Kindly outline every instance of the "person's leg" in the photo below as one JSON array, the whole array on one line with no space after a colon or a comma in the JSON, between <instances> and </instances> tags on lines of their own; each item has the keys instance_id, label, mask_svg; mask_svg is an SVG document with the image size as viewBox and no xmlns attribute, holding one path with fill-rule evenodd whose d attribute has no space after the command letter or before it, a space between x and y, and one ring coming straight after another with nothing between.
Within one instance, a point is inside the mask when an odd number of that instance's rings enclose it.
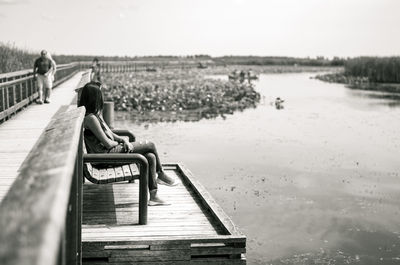
<instances>
[{"instance_id":1,"label":"person's leg","mask_svg":"<svg viewBox=\"0 0 400 265\"><path fill-rule=\"evenodd\" d=\"M158 189L156 179L156 160L155 155L151 153L146 153L145 156L148 162L149 166L149 178L148 182L150 198L149 201L149 206L163 205L167 205L168 203L163 200L159 197L157 193Z\"/></svg>"},{"instance_id":2,"label":"person's leg","mask_svg":"<svg viewBox=\"0 0 400 265\"><path fill-rule=\"evenodd\" d=\"M155 171L158 176L157 180L159 183L164 185L173 186L177 185L177 183L174 179L170 177L163 171L159 157L155 146L153 142L147 141L141 141L137 142L130 142L133 146L133 151L130 152L132 153L136 153L144 155L150 154L148 153L154 154L155 164ZM125 151L122 145L119 145L109 150L109 153L125 153Z\"/></svg>"},{"instance_id":3,"label":"person's leg","mask_svg":"<svg viewBox=\"0 0 400 265\"><path fill-rule=\"evenodd\" d=\"M147 141L131 142L131 143L133 146L133 153L137 153L142 154L152 153L155 155L156 163L156 172L158 173L162 171L162 168L161 163L158 154L157 150L154 143L146 140Z\"/></svg>"},{"instance_id":4,"label":"person's leg","mask_svg":"<svg viewBox=\"0 0 400 265\"><path fill-rule=\"evenodd\" d=\"M136 153L143 154L152 153L155 155L156 165L156 171L158 175L158 179L160 184L168 185L169 186L173 186L177 184L174 180L174 179L170 177L163 171L161 162L160 161L157 150L154 143L146 140L147 141L131 142L132 146L133 144L133 149L132 153Z\"/></svg>"},{"instance_id":5,"label":"person's leg","mask_svg":"<svg viewBox=\"0 0 400 265\"><path fill-rule=\"evenodd\" d=\"M50 103L50 99L52 87L52 77L53 76L49 75L45 77L45 101L43 102L47 103Z\"/></svg>"},{"instance_id":6,"label":"person's leg","mask_svg":"<svg viewBox=\"0 0 400 265\"><path fill-rule=\"evenodd\" d=\"M148 186L150 191L153 190L157 190L158 187L157 186L156 177L157 179L156 170L156 164L155 155L151 153L148 153L144 155L146 158L148 162L149 168L149 175Z\"/></svg>"},{"instance_id":7,"label":"person's leg","mask_svg":"<svg viewBox=\"0 0 400 265\"><path fill-rule=\"evenodd\" d=\"M42 104L43 102L43 89L44 83L43 76L39 74L37 76L37 84L39 99L38 97L37 103Z\"/></svg>"}]
</instances>

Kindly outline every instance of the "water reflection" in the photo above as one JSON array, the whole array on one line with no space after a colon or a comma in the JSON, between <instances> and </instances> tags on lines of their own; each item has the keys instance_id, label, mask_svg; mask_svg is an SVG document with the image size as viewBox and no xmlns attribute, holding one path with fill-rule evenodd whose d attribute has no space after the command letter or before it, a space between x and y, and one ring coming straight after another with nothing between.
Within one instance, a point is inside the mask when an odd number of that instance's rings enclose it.
<instances>
[{"instance_id":1,"label":"water reflection","mask_svg":"<svg viewBox=\"0 0 400 265\"><path fill-rule=\"evenodd\" d=\"M358 90L353 88L349 88L348 91L349 96L353 97L368 98L374 100L369 103L376 105L382 105L395 108L400 106L400 93L380 92L376 91L372 91Z\"/></svg>"},{"instance_id":2,"label":"water reflection","mask_svg":"<svg viewBox=\"0 0 400 265\"><path fill-rule=\"evenodd\" d=\"M129 128L141 139L155 139L163 161L179 161L187 165L195 175L247 236L248 264L400 264L400 192L400 167L398 161L400 154L400 108L388 108L392 101L398 101L397 95L385 96L386 93L350 90L342 85L325 83L309 78L310 74L284 74L280 75L261 75L256 87L262 95L262 103L253 109L248 109L223 118L205 119L195 122L132 123L131 119L116 121L116 127ZM285 100L284 111L277 110L274 103L277 97Z\"/></svg>"},{"instance_id":3,"label":"water reflection","mask_svg":"<svg viewBox=\"0 0 400 265\"><path fill-rule=\"evenodd\" d=\"M141 113L133 111L127 112L117 112L117 120L128 120L136 124L143 124L165 122L170 122L174 123L178 121L191 122L197 122L203 119L211 119L220 118L225 119L228 115L232 115L233 113L231 110L230 112L220 111L215 109L213 110L192 110L176 112L156 111ZM240 109L236 111L244 111ZM253 108L256 106L252 106Z\"/></svg>"}]
</instances>

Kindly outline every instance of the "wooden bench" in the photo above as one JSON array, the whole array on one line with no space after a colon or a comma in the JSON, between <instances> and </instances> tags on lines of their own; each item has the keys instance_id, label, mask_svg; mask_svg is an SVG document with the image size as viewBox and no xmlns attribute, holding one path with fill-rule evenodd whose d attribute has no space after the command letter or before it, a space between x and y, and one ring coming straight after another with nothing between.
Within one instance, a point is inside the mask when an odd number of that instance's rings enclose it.
<instances>
[{"instance_id":1,"label":"wooden bench","mask_svg":"<svg viewBox=\"0 0 400 265\"><path fill-rule=\"evenodd\" d=\"M84 163L83 168L83 174L86 179L95 184L102 184L115 183L117 182L139 180L139 224L147 224L148 185L148 164L147 160L143 155L127 153L125 154L87 154L85 146L83 144L83 153L84 151L83 160ZM119 135L128 137L131 142L135 141L135 136L130 132L126 130L112 130ZM119 164L117 166L105 168L99 168L92 164L93 163Z\"/></svg>"}]
</instances>

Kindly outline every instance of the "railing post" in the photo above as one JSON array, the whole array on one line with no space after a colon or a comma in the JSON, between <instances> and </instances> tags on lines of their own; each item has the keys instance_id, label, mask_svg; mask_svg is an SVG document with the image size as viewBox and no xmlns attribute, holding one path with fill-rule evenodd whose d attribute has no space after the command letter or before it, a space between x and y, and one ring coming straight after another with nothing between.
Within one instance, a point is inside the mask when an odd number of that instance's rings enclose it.
<instances>
[{"instance_id":1,"label":"railing post","mask_svg":"<svg viewBox=\"0 0 400 265\"><path fill-rule=\"evenodd\" d=\"M9 108L9 88L7 87L5 87L5 110Z\"/></svg>"},{"instance_id":2,"label":"railing post","mask_svg":"<svg viewBox=\"0 0 400 265\"><path fill-rule=\"evenodd\" d=\"M19 83L19 101L17 102L21 102L24 98L23 96L24 94L22 92L22 84L24 83Z\"/></svg>"},{"instance_id":3,"label":"railing post","mask_svg":"<svg viewBox=\"0 0 400 265\"><path fill-rule=\"evenodd\" d=\"M8 88L4 87L0 89L2 89L2 107L3 107L2 111L5 111L6 109L6 94L5 90L8 90L6 89Z\"/></svg>"},{"instance_id":4,"label":"railing post","mask_svg":"<svg viewBox=\"0 0 400 265\"><path fill-rule=\"evenodd\" d=\"M16 84L12 85L12 101L13 107L16 103L16 85L14 85Z\"/></svg>"},{"instance_id":5,"label":"railing post","mask_svg":"<svg viewBox=\"0 0 400 265\"><path fill-rule=\"evenodd\" d=\"M30 101L34 101L35 99L34 95L36 94L36 88L37 90L36 82L34 78L33 78L31 79L30 80L31 86L31 90Z\"/></svg>"}]
</instances>

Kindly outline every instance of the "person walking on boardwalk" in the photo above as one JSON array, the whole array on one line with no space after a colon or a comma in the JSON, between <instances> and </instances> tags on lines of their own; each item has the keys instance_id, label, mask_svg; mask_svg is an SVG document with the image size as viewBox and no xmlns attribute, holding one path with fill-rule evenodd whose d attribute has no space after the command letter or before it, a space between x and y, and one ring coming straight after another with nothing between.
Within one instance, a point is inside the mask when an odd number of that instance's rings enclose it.
<instances>
[{"instance_id":1,"label":"person walking on boardwalk","mask_svg":"<svg viewBox=\"0 0 400 265\"><path fill-rule=\"evenodd\" d=\"M44 96L44 103L50 103L50 99L52 87L53 86L54 76L56 72L56 65L55 61L51 57L51 55L45 50L41 50L41 56L35 60L33 70L33 74L34 78L37 82L38 91L39 97L36 102L39 104L43 104L43 98ZM43 89L45 89L45 93L43 94Z\"/></svg>"},{"instance_id":2,"label":"person walking on boardwalk","mask_svg":"<svg viewBox=\"0 0 400 265\"><path fill-rule=\"evenodd\" d=\"M83 125L84 127L84 140L88 153L137 153L145 156L149 164L149 183L148 183L150 195L149 206L162 205L168 204L157 195L157 184L161 184L169 186L174 186L178 183L164 172L155 145L151 141L130 142L126 139L112 132L108 126L104 121L102 114L103 106L104 102L101 90L101 83L97 82L88 82L81 90L81 94L78 106L83 106L86 108L86 112Z\"/></svg>"},{"instance_id":3,"label":"person walking on boardwalk","mask_svg":"<svg viewBox=\"0 0 400 265\"><path fill-rule=\"evenodd\" d=\"M96 56L93 60L91 68L92 71L91 72L90 80L94 82L101 82L100 70L100 66L101 66L97 57Z\"/></svg>"}]
</instances>

